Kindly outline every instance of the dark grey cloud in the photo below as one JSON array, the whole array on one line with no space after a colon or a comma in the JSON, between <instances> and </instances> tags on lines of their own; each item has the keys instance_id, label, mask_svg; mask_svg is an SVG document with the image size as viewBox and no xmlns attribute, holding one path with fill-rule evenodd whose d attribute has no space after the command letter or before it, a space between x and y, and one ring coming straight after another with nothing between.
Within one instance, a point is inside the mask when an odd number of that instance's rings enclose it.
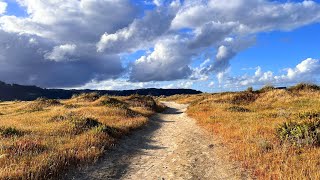
<instances>
[{"instance_id":1,"label":"dark grey cloud","mask_svg":"<svg viewBox=\"0 0 320 180\"><path fill-rule=\"evenodd\" d=\"M14 33L8 33L0 30L0 74L1 80L13 83L28 84L34 84L46 87L70 87L83 85L92 80L102 80L119 77L124 70L121 65L121 62L118 56L110 55L106 55L102 56L95 53L95 49L90 50L86 49L81 49L81 46L76 55L68 55L64 61L54 61L46 59L45 55L55 47L55 43L36 36L24 35L18 35Z\"/></svg>"},{"instance_id":2,"label":"dark grey cloud","mask_svg":"<svg viewBox=\"0 0 320 180\"><path fill-rule=\"evenodd\" d=\"M120 30L113 34L105 33L97 44L97 50L100 52L114 53L129 52L135 51L139 49L145 49L153 46L154 42L153 41L165 34L169 29L174 16L173 12L164 8L153 11L146 12L146 16L141 19L137 19L131 24L127 27Z\"/></svg>"}]
</instances>

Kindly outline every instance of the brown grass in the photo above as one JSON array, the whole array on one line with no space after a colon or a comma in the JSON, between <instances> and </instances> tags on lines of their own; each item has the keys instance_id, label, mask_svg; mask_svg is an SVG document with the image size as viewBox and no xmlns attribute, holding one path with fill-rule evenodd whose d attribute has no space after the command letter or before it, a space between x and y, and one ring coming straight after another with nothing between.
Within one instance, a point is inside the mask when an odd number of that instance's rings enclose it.
<instances>
[{"instance_id":1,"label":"brown grass","mask_svg":"<svg viewBox=\"0 0 320 180\"><path fill-rule=\"evenodd\" d=\"M148 119L147 117L164 108L164 106L155 101L152 97L143 96L121 97L114 97L100 96L96 94L82 94L67 100L53 100L41 98L30 102L0 102L0 109L0 179L45 179L57 177L70 166L94 162L103 154L104 150L114 143L118 138L127 133L146 124Z\"/></svg>"},{"instance_id":2,"label":"brown grass","mask_svg":"<svg viewBox=\"0 0 320 180\"><path fill-rule=\"evenodd\" d=\"M320 150L318 145L298 145L289 141L284 141L277 132L282 124L290 122L300 127L312 124L311 128L317 128L311 132L317 132L318 140L320 139L320 131L318 122L320 107L320 91L314 86L305 86L299 85L288 90L276 90L272 88L266 88L262 91L256 92L248 92L211 94L207 94L192 96L180 96L170 97L169 100L174 100L178 102L191 103L187 112L191 117L195 118L200 125L209 131L220 137L222 141L232 151L230 158L241 163L246 168L252 171L252 175L260 179L320 179ZM295 128L293 134L299 134ZM303 138L305 136L298 136Z\"/></svg>"}]
</instances>

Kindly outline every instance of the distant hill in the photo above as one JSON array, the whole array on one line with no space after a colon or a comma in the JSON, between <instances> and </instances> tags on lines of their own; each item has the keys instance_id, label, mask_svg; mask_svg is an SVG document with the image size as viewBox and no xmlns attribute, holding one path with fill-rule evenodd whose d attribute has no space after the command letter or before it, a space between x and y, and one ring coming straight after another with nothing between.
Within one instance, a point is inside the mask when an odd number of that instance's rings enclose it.
<instances>
[{"instance_id":1,"label":"distant hill","mask_svg":"<svg viewBox=\"0 0 320 180\"><path fill-rule=\"evenodd\" d=\"M126 96L134 94L144 95L161 96L161 95L168 96L179 94L199 94L203 92L190 89L160 89L152 88L148 89L126 90L91 90L87 89L83 90L76 90L54 89L46 89L35 86L27 86L15 84L7 84L0 81L0 100L4 101L15 100L34 100L40 97L44 97L52 99L67 99L72 97L72 95L77 94L85 93L96 92L102 95L107 95Z\"/></svg>"}]
</instances>

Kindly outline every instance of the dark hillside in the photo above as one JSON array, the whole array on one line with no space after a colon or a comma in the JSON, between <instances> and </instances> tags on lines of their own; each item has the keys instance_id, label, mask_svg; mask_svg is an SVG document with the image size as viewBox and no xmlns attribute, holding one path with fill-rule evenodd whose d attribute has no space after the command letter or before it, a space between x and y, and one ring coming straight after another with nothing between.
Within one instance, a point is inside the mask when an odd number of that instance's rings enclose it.
<instances>
[{"instance_id":1,"label":"dark hillside","mask_svg":"<svg viewBox=\"0 0 320 180\"><path fill-rule=\"evenodd\" d=\"M95 92L102 95L107 94L107 95L126 96L134 94L144 95L161 96L161 95L168 96L179 94L199 94L203 92L190 89L160 89L152 88L148 89L126 90L119 91L117 90L91 90L87 89L85 90L75 90L53 89L45 89L35 86L27 86L15 84L7 84L0 81L0 100L4 101L15 100L34 100L40 97L44 97L52 99L67 99L72 97L72 95L77 94Z\"/></svg>"}]
</instances>

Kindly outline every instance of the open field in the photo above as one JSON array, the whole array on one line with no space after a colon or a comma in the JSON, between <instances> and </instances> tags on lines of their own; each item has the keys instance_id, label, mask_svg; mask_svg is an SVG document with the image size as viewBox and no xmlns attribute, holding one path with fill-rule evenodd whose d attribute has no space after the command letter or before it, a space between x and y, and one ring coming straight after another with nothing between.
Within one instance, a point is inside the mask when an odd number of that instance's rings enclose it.
<instances>
[{"instance_id":1,"label":"open field","mask_svg":"<svg viewBox=\"0 0 320 180\"><path fill-rule=\"evenodd\" d=\"M166 100L172 100L181 103L191 103L187 111L188 115L197 120L198 124L212 133L218 136L221 140L232 152L230 158L236 161L241 162L242 166L251 171L252 175L260 179L320 179L320 107L320 87L300 84L287 90L278 90L271 87L267 87L255 92L249 89L248 91L235 93L206 94L198 95L174 96L166 98Z\"/></svg>"},{"instance_id":2,"label":"open field","mask_svg":"<svg viewBox=\"0 0 320 180\"><path fill-rule=\"evenodd\" d=\"M1 102L0 105L0 179L47 179L56 177L68 167L92 162L98 159L103 153L105 149L113 145L118 138L134 129L141 127L148 121L148 117L157 111L163 110L164 106L155 101L152 97L144 96L114 97L100 96L94 94L83 94L67 100L62 100L38 99L34 101L25 102L21 101Z\"/></svg>"}]
</instances>

